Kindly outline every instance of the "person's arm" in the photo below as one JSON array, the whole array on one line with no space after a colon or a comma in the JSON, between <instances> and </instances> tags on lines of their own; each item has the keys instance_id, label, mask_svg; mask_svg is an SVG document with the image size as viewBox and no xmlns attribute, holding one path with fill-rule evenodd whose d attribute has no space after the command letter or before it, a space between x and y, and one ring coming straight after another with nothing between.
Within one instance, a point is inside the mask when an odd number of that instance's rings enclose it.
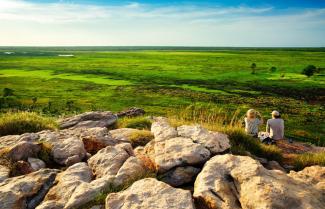
<instances>
[{"instance_id":1,"label":"person's arm","mask_svg":"<svg viewBox=\"0 0 325 209\"><path fill-rule=\"evenodd\" d=\"M284 122L282 119L281 128L281 134L283 140L284 138Z\"/></svg>"},{"instance_id":2,"label":"person's arm","mask_svg":"<svg viewBox=\"0 0 325 209\"><path fill-rule=\"evenodd\" d=\"M258 118L259 116L260 123L258 124L262 125L264 122L262 115L258 112L257 113Z\"/></svg>"},{"instance_id":3,"label":"person's arm","mask_svg":"<svg viewBox=\"0 0 325 209\"><path fill-rule=\"evenodd\" d=\"M266 128L266 132L269 133L270 133L270 130L269 121L267 121Z\"/></svg>"}]
</instances>

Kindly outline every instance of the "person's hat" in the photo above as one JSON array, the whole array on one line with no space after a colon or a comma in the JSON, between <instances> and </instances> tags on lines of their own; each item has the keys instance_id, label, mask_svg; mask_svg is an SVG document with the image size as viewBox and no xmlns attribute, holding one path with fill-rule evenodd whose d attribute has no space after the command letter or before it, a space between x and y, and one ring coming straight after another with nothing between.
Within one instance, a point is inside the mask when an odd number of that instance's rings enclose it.
<instances>
[{"instance_id":1,"label":"person's hat","mask_svg":"<svg viewBox=\"0 0 325 209\"><path fill-rule=\"evenodd\" d=\"M272 113L272 116L280 116L280 113L278 111L274 110Z\"/></svg>"}]
</instances>

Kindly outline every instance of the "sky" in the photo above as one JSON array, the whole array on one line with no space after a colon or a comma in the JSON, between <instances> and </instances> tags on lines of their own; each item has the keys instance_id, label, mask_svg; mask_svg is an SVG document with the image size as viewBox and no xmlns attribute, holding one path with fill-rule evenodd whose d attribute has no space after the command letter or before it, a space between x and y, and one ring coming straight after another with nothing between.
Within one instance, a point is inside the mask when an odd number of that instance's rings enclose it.
<instances>
[{"instance_id":1,"label":"sky","mask_svg":"<svg viewBox=\"0 0 325 209\"><path fill-rule=\"evenodd\" d=\"M205 1L191 0L140 0L134 1L112 0L0 0L0 46L202 46L259 47L325 47L325 0L246 0L242 1L236 0L209 0Z\"/></svg>"}]
</instances>

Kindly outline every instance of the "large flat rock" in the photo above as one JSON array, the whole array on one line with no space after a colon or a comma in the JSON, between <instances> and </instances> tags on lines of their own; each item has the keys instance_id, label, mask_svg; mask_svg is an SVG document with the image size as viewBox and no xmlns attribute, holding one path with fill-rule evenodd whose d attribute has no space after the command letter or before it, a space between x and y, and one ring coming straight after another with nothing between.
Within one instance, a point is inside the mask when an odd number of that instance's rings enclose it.
<instances>
[{"instance_id":1,"label":"large flat rock","mask_svg":"<svg viewBox=\"0 0 325 209\"><path fill-rule=\"evenodd\" d=\"M320 184L324 185L325 180L324 176L320 179L318 175L318 181L313 181L311 176L317 176L317 172L324 174L324 167L314 168L318 171L308 172L308 170L297 173L293 172L288 175L280 171L274 170L266 170L258 161L246 156L236 156L227 154L212 157L205 165L202 171L198 176L195 182L194 193L194 197L200 205L213 209L234 209L238 208L265 209L283 208L290 209L305 209L307 208L320 209L325 207L325 189Z\"/></svg>"},{"instance_id":2,"label":"large flat rock","mask_svg":"<svg viewBox=\"0 0 325 209\"><path fill-rule=\"evenodd\" d=\"M192 199L191 192L183 190L174 188L164 183L152 178L148 178L146 179L140 180L134 183L131 187L124 191L117 193L112 193L107 196L106 201L106 209L141 209L139 208L148 209L195 209Z\"/></svg>"}]
</instances>

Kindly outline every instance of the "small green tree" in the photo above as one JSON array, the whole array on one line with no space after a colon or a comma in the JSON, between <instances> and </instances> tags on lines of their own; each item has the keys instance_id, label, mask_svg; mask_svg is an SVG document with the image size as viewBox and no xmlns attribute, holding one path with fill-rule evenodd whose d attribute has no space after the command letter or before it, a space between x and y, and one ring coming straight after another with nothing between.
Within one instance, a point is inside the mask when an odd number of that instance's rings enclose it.
<instances>
[{"instance_id":1,"label":"small green tree","mask_svg":"<svg viewBox=\"0 0 325 209\"><path fill-rule=\"evenodd\" d=\"M255 74L256 74L256 67L257 67L256 63L252 63L251 66L252 72L250 73Z\"/></svg>"},{"instance_id":2,"label":"small green tree","mask_svg":"<svg viewBox=\"0 0 325 209\"><path fill-rule=\"evenodd\" d=\"M14 95L13 92L15 91L9 88L4 88L3 91L3 97L13 96Z\"/></svg>"},{"instance_id":3,"label":"small green tree","mask_svg":"<svg viewBox=\"0 0 325 209\"><path fill-rule=\"evenodd\" d=\"M272 73L276 72L277 68L273 66L273 67L270 68L270 72Z\"/></svg>"},{"instance_id":4,"label":"small green tree","mask_svg":"<svg viewBox=\"0 0 325 209\"><path fill-rule=\"evenodd\" d=\"M307 67L303 69L302 74L306 75L307 77L311 77L315 73L317 72L317 68L313 65L308 65Z\"/></svg>"}]
</instances>

